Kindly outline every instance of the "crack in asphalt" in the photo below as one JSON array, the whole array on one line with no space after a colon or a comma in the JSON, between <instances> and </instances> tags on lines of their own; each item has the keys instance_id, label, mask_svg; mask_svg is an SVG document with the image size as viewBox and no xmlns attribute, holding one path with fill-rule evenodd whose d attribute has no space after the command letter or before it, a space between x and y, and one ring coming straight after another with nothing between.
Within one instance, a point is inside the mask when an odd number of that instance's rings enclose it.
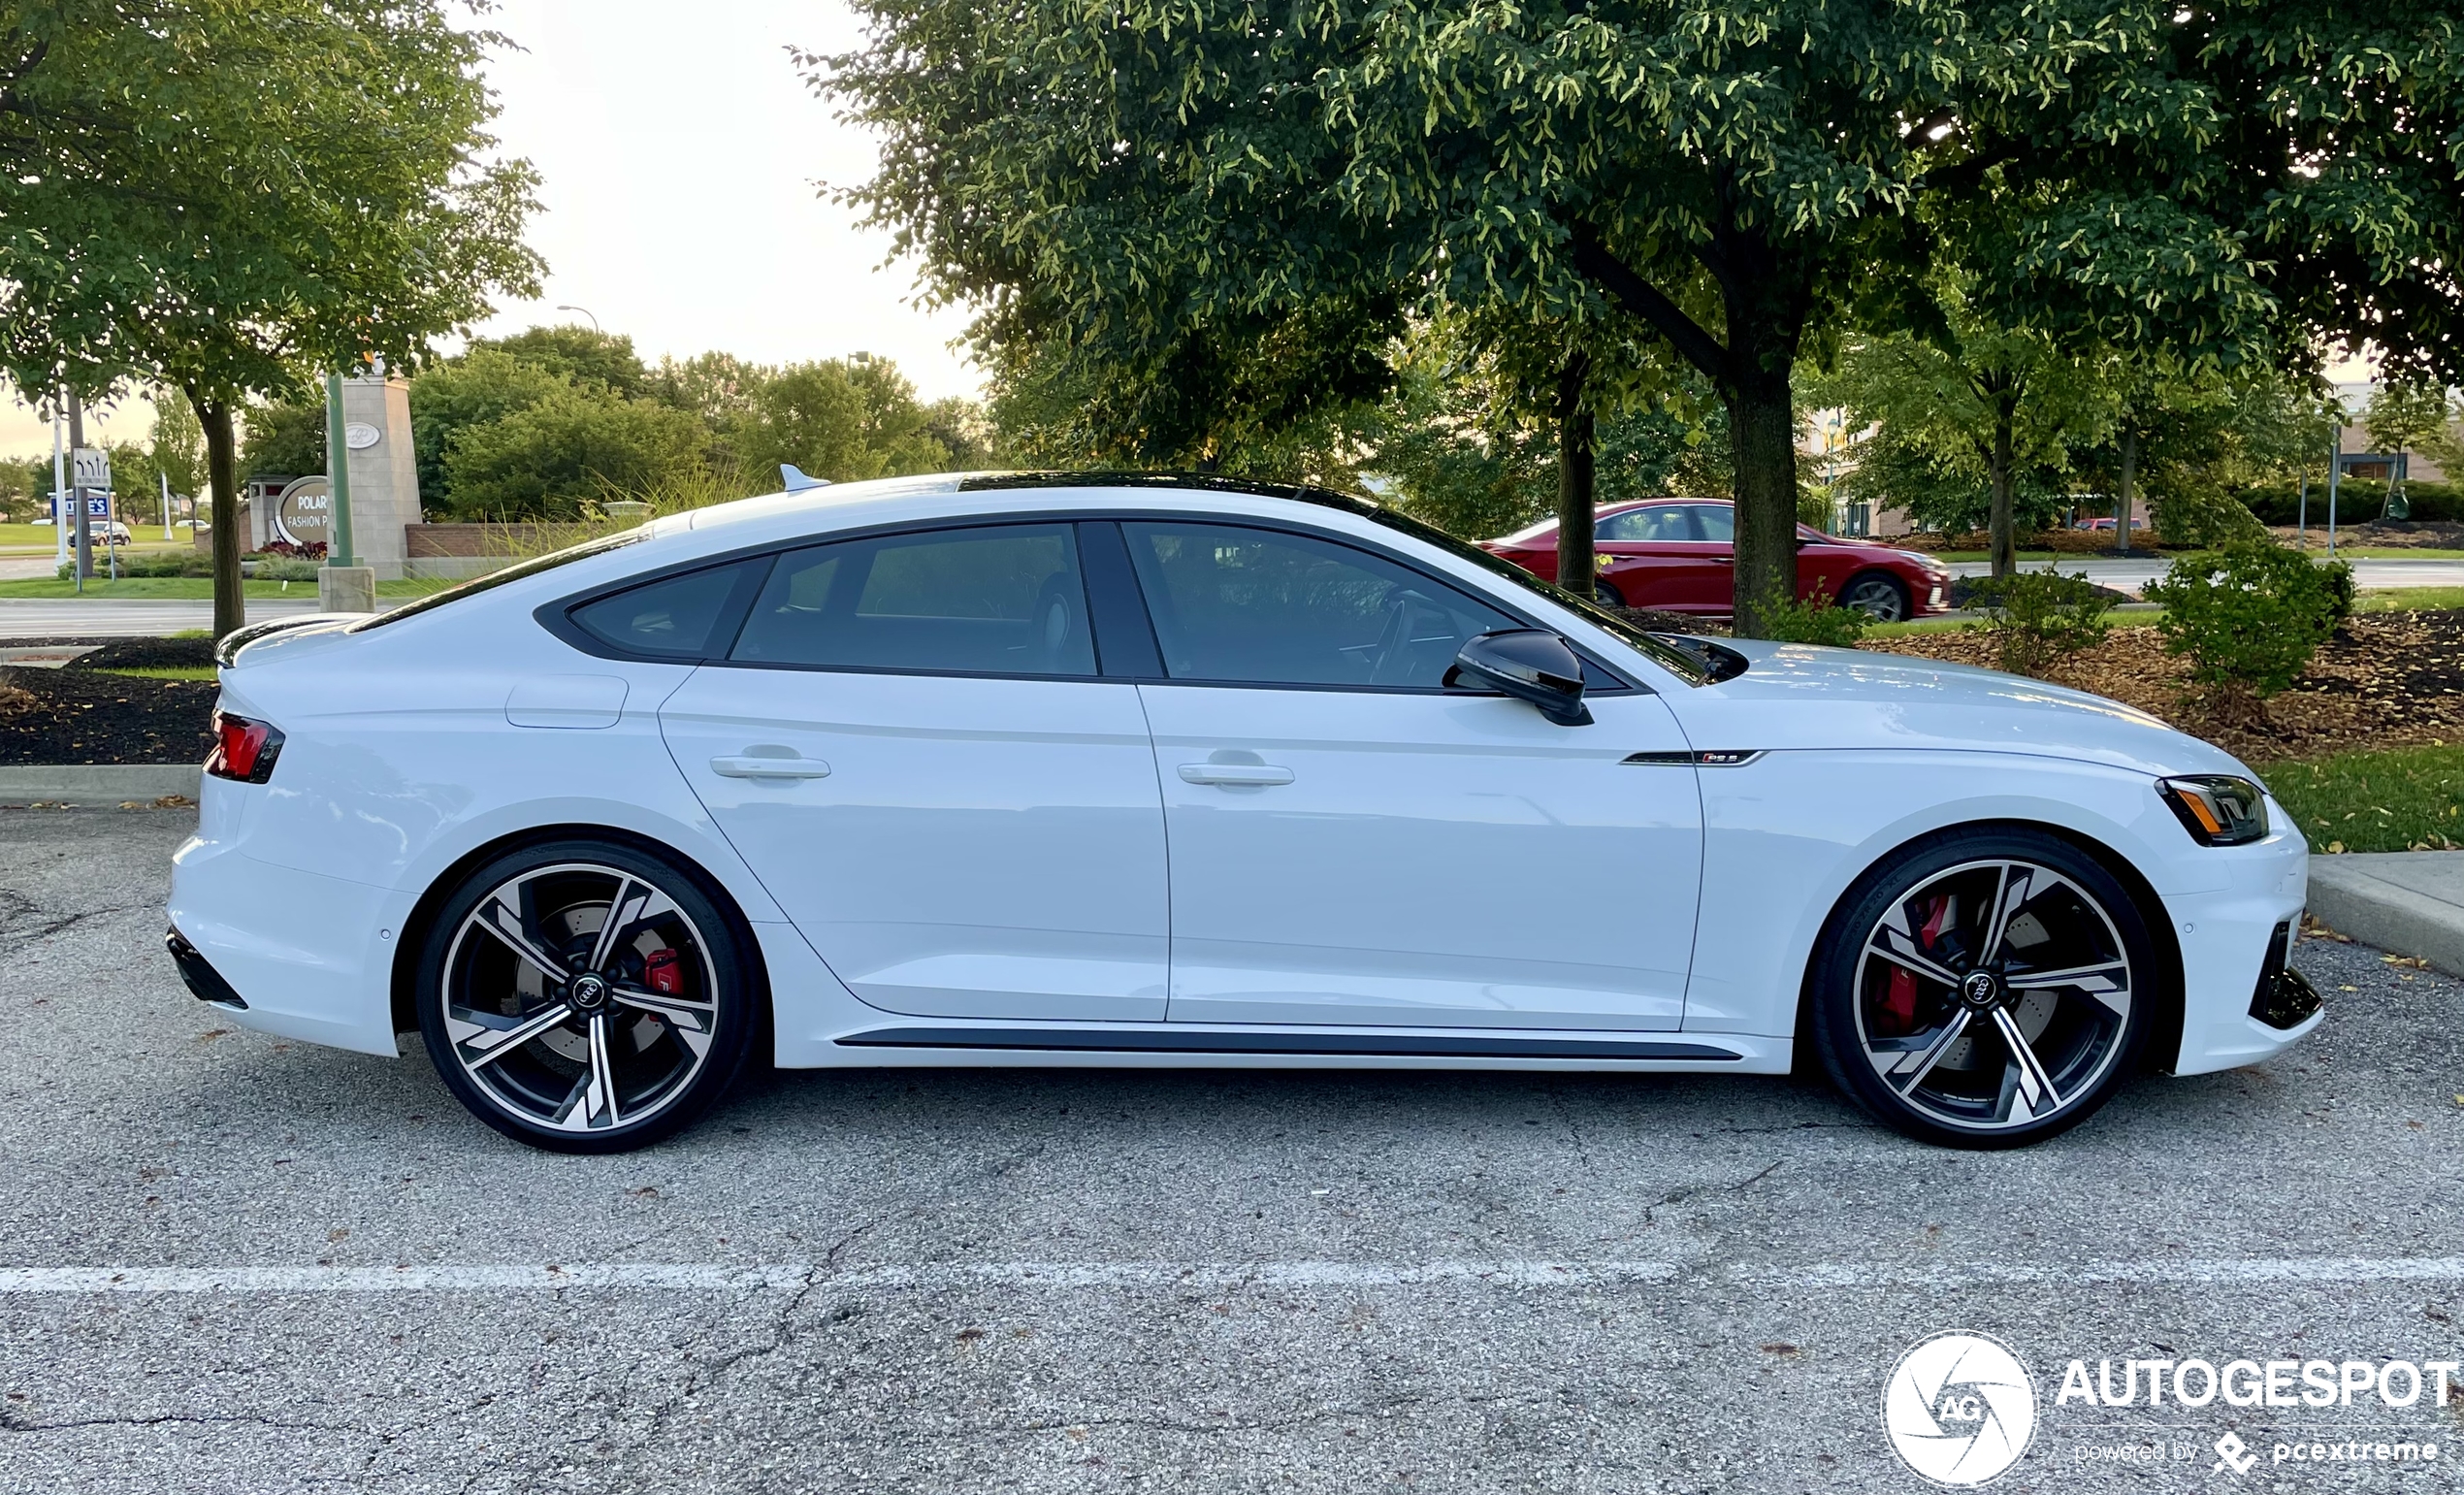
<instances>
[{"instance_id":1,"label":"crack in asphalt","mask_svg":"<svg viewBox=\"0 0 2464 1495\"><path fill-rule=\"evenodd\" d=\"M59 916L47 916L41 906L28 896L12 889L0 889L0 952L13 953L44 941L89 921L133 911L134 905L117 905L85 909Z\"/></svg>"}]
</instances>

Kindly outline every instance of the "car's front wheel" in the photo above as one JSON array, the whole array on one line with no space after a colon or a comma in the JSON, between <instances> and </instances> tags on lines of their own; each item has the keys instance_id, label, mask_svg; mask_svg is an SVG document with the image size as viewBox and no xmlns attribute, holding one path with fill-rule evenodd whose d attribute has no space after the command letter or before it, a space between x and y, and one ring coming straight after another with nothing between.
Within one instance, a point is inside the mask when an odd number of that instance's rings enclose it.
<instances>
[{"instance_id":1,"label":"car's front wheel","mask_svg":"<svg viewBox=\"0 0 2464 1495\"><path fill-rule=\"evenodd\" d=\"M429 928L418 968L416 1005L426 1046L446 1085L474 1115L509 1137L545 1149L578 1153L622 1152L660 1140L690 1122L731 1084L751 1050L759 1009L746 957L729 921L697 878L665 859L616 843L571 840L517 850L475 870L451 894Z\"/></svg>"},{"instance_id":2,"label":"car's front wheel","mask_svg":"<svg viewBox=\"0 0 2464 1495\"><path fill-rule=\"evenodd\" d=\"M2151 936L2135 902L2109 871L2076 846L2045 832L2015 829L1959 834L1907 849L1869 871L1848 896L1817 950L1808 1016L1809 1034L1832 1080L1869 1112L1905 1134L1931 1143L1969 1148L2020 1147L2062 1132L2102 1107L2136 1065L2154 1016L2156 964Z\"/></svg>"},{"instance_id":3,"label":"car's front wheel","mask_svg":"<svg viewBox=\"0 0 2464 1495\"><path fill-rule=\"evenodd\" d=\"M1910 616L1912 605L1909 590L1896 578L1880 572L1867 572L1850 579L1837 601L1840 606L1862 609L1876 621L1885 623L1904 621Z\"/></svg>"}]
</instances>

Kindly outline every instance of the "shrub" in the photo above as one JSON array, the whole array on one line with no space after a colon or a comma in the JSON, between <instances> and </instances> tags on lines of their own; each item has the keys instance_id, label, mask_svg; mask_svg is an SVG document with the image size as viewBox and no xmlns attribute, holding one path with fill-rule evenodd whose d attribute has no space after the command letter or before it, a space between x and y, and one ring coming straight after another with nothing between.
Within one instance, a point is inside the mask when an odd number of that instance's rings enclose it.
<instances>
[{"instance_id":1,"label":"shrub","mask_svg":"<svg viewBox=\"0 0 2464 1495\"><path fill-rule=\"evenodd\" d=\"M2403 485L2414 522L2464 522L2464 484L2414 480ZM2302 510L2299 484L2279 482L2253 485L2241 493L2241 501L2264 525L2294 526ZM2389 484L2381 480L2344 479L2339 486L2337 512L2340 526L2357 526L2377 521L2386 506ZM2326 523L2326 487L2322 477L2310 483L2306 519L2311 527L2323 530Z\"/></svg>"},{"instance_id":2,"label":"shrub","mask_svg":"<svg viewBox=\"0 0 2464 1495\"><path fill-rule=\"evenodd\" d=\"M2193 688L2218 707L2248 714L2258 702L2289 686L2352 606L2351 568L2344 564L2317 565L2300 553L2273 544L2249 544L2181 557L2142 595L2167 609L2157 626L2169 652L2188 657Z\"/></svg>"},{"instance_id":3,"label":"shrub","mask_svg":"<svg viewBox=\"0 0 2464 1495\"><path fill-rule=\"evenodd\" d=\"M2055 666L2101 642L2111 629L2107 615L2114 600L2083 573L2066 575L2047 570L2019 572L2001 580L1978 583L1974 603L1986 616L1967 628L1987 634L1996 645L2002 669L2044 679Z\"/></svg>"},{"instance_id":4,"label":"shrub","mask_svg":"<svg viewBox=\"0 0 2464 1495\"><path fill-rule=\"evenodd\" d=\"M1820 590L1804 601L1769 598L1759 608L1768 636L1772 641L1840 647L1854 647L1873 619L1861 608L1836 606L1826 591Z\"/></svg>"}]
</instances>

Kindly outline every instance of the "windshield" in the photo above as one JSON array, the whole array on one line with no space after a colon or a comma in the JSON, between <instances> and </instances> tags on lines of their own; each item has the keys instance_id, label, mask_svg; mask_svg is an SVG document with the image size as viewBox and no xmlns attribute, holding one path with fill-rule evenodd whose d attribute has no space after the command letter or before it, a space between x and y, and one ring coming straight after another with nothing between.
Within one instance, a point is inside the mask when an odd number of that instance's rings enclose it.
<instances>
[{"instance_id":1,"label":"windshield","mask_svg":"<svg viewBox=\"0 0 2464 1495\"><path fill-rule=\"evenodd\" d=\"M649 538L648 525L527 560L386 611L351 626L346 632L358 633L399 621L484 592L491 589Z\"/></svg>"},{"instance_id":2,"label":"windshield","mask_svg":"<svg viewBox=\"0 0 2464 1495\"><path fill-rule=\"evenodd\" d=\"M1375 521L1436 546L1569 609L1621 639L1689 684L1699 686L1734 676L1742 666L1722 670L1719 655L1742 662L1742 658L1712 646L1681 647L1662 635L1646 632L1592 601L1562 589L1503 559L1427 524L1380 505L1364 505L1357 510Z\"/></svg>"}]
</instances>

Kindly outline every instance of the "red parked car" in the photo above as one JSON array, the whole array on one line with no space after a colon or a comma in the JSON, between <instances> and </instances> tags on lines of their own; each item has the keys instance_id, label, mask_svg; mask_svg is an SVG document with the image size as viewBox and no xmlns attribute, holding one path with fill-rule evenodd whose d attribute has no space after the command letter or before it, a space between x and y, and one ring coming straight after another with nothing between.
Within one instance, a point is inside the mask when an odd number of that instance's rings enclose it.
<instances>
[{"instance_id":1,"label":"red parked car","mask_svg":"<svg viewBox=\"0 0 2464 1495\"><path fill-rule=\"evenodd\" d=\"M1733 613L1733 505L1725 500L1657 499L1601 506L1596 522L1599 600L1629 607L1723 616ZM1952 572L1934 558L1873 541L1833 536L1799 526L1799 599L1824 592L1839 604L1858 606L1882 621L1907 620L1946 611ZM1550 581L1557 573L1557 523L1553 519L1482 546Z\"/></svg>"}]
</instances>

